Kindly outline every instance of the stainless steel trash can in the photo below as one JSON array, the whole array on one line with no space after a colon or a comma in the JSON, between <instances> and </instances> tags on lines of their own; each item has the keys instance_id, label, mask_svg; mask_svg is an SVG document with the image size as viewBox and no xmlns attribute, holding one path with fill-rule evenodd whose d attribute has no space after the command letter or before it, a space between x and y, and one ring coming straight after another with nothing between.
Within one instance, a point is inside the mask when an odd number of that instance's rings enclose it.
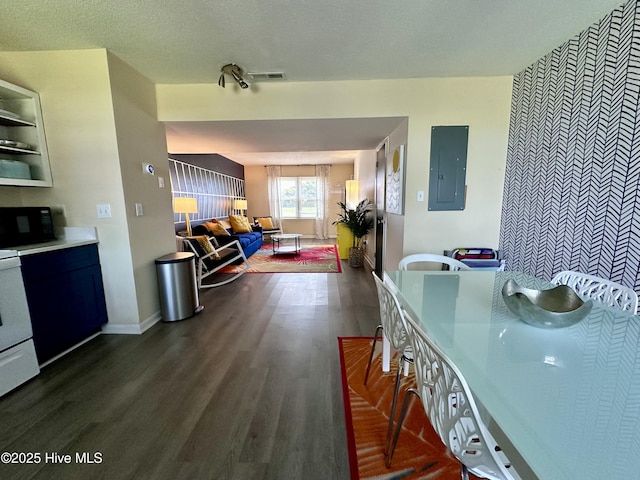
<instances>
[{"instance_id":1,"label":"stainless steel trash can","mask_svg":"<svg viewBox=\"0 0 640 480\"><path fill-rule=\"evenodd\" d=\"M181 320L193 316L204 308L199 305L198 291L195 272L195 254L186 252L178 252L165 255L155 260L160 298L162 320L167 322Z\"/></svg>"}]
</instances>

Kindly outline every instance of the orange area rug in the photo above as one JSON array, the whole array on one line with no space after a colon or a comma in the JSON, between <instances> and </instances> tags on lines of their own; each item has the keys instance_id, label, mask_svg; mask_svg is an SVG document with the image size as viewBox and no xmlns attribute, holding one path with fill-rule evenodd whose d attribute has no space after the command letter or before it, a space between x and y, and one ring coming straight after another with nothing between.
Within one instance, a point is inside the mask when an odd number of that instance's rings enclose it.
<instances>
[{"instance_id":1,"label":"orange area rug","mask_svg":"<svg viewBox=\"0 0 640 480\"><path fill-rule=\"evenodd\" d=\"M374 357L367 386L363 383L372 341L372 337L338 337L340 357L351 474L351 480L377 480L460 479L460 464L448 451L431 425L418 398L413 398L399 438L391 467L387 469L385 465L384 446L386 439L390 406L394 388L397 359L392 359L391 373L381 373L381 354ZM416 384L411 367L410 376L403 377L397 411L398 416L401 407L405 389Z\"/></svg>"},{"instance_id":2,"label":"orange area rug","mask_svg":"<svg viewBox=\"0 0 640 480\"><path fill-rule=\"evenodd\" d=\"M248 258L249 268L247 273L341 273L341 265L336 245L303 245L299 253L273 254L271 242L267 241L260 249ZM220 270L219 273L235 273L241 270L241 266L235 265L230 265Z\"/></svg>"}]
</instances>

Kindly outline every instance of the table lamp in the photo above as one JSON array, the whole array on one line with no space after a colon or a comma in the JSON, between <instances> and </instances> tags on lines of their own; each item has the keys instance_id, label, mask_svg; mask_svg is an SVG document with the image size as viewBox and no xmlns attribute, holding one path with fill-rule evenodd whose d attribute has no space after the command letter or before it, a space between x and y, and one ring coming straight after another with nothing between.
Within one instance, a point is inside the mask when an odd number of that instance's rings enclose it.
<instances>
[{"instance_id":1,"label":"table lamp","mask_svg":"<svg viewBox=\"0 0 640 480\"><path fill-rule=\"evenodd\" d=\"M236 210L240 210L244 215L244 213L247 209L248 205L247 204L247 200L245 199L238 199L234 200L234 209Z\"/></svg>"},{"instance_id":2,"label":"table lamp","mask_svg":"<svg viewBox=\"0 0 640 480\"><path fill-rule=\"evenodd\" d=\"M189 213L198 213L197 202L195 198L189 197L174 197L174 213L184 213L187 232L187 236L192 236L192 233L189 216Z\"/></svg>"}]
</instances>

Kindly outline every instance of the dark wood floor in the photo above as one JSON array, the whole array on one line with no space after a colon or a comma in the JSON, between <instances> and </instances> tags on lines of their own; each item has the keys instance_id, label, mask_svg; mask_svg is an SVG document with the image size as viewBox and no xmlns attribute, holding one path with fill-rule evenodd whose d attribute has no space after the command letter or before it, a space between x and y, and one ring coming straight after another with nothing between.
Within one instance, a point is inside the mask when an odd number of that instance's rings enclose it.
<instances>
[{"instance_id":1,"label":"dark wood floor","mask_svg":"<svg viewBox=\"0 0 640 480\"><path fill-rule=\"evenodd\" d=\"M23 465L0 464L0 478L109 479L349 479L349 469L337 341L338 336L371 335L379 319L374 285L369 268L352 269L343 262L343 274L248 274L229 285L201 292L201 303L206 307L200 315L180 322L160 323L141 336L102 335L43 369L39 376L0 400L0 452L40 453L40 464ZM71 455L71 464L53 464L52 454ZM84 454L100 463L77 463L76 454Z\"/></svg>"}]
</instances>

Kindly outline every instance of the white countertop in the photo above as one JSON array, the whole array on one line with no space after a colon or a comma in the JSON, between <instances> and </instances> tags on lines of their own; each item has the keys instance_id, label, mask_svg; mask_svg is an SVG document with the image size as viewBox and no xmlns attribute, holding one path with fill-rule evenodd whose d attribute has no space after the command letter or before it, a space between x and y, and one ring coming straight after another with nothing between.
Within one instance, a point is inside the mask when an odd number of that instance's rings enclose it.
<instances>
[{"instance_id":1,"label":"white countertop","mask_svg":"<svg viewBox=\"0 0 640 480\"><path fill-rule=\"evenodd\" d=\"M15 247L10 249L0 249L0 259L18 256L23 256L47 252L98 243L97 231L95 227L64 227L63 235L59 235L57 239L52 241Z\"/></svg>"}]
</instances>

